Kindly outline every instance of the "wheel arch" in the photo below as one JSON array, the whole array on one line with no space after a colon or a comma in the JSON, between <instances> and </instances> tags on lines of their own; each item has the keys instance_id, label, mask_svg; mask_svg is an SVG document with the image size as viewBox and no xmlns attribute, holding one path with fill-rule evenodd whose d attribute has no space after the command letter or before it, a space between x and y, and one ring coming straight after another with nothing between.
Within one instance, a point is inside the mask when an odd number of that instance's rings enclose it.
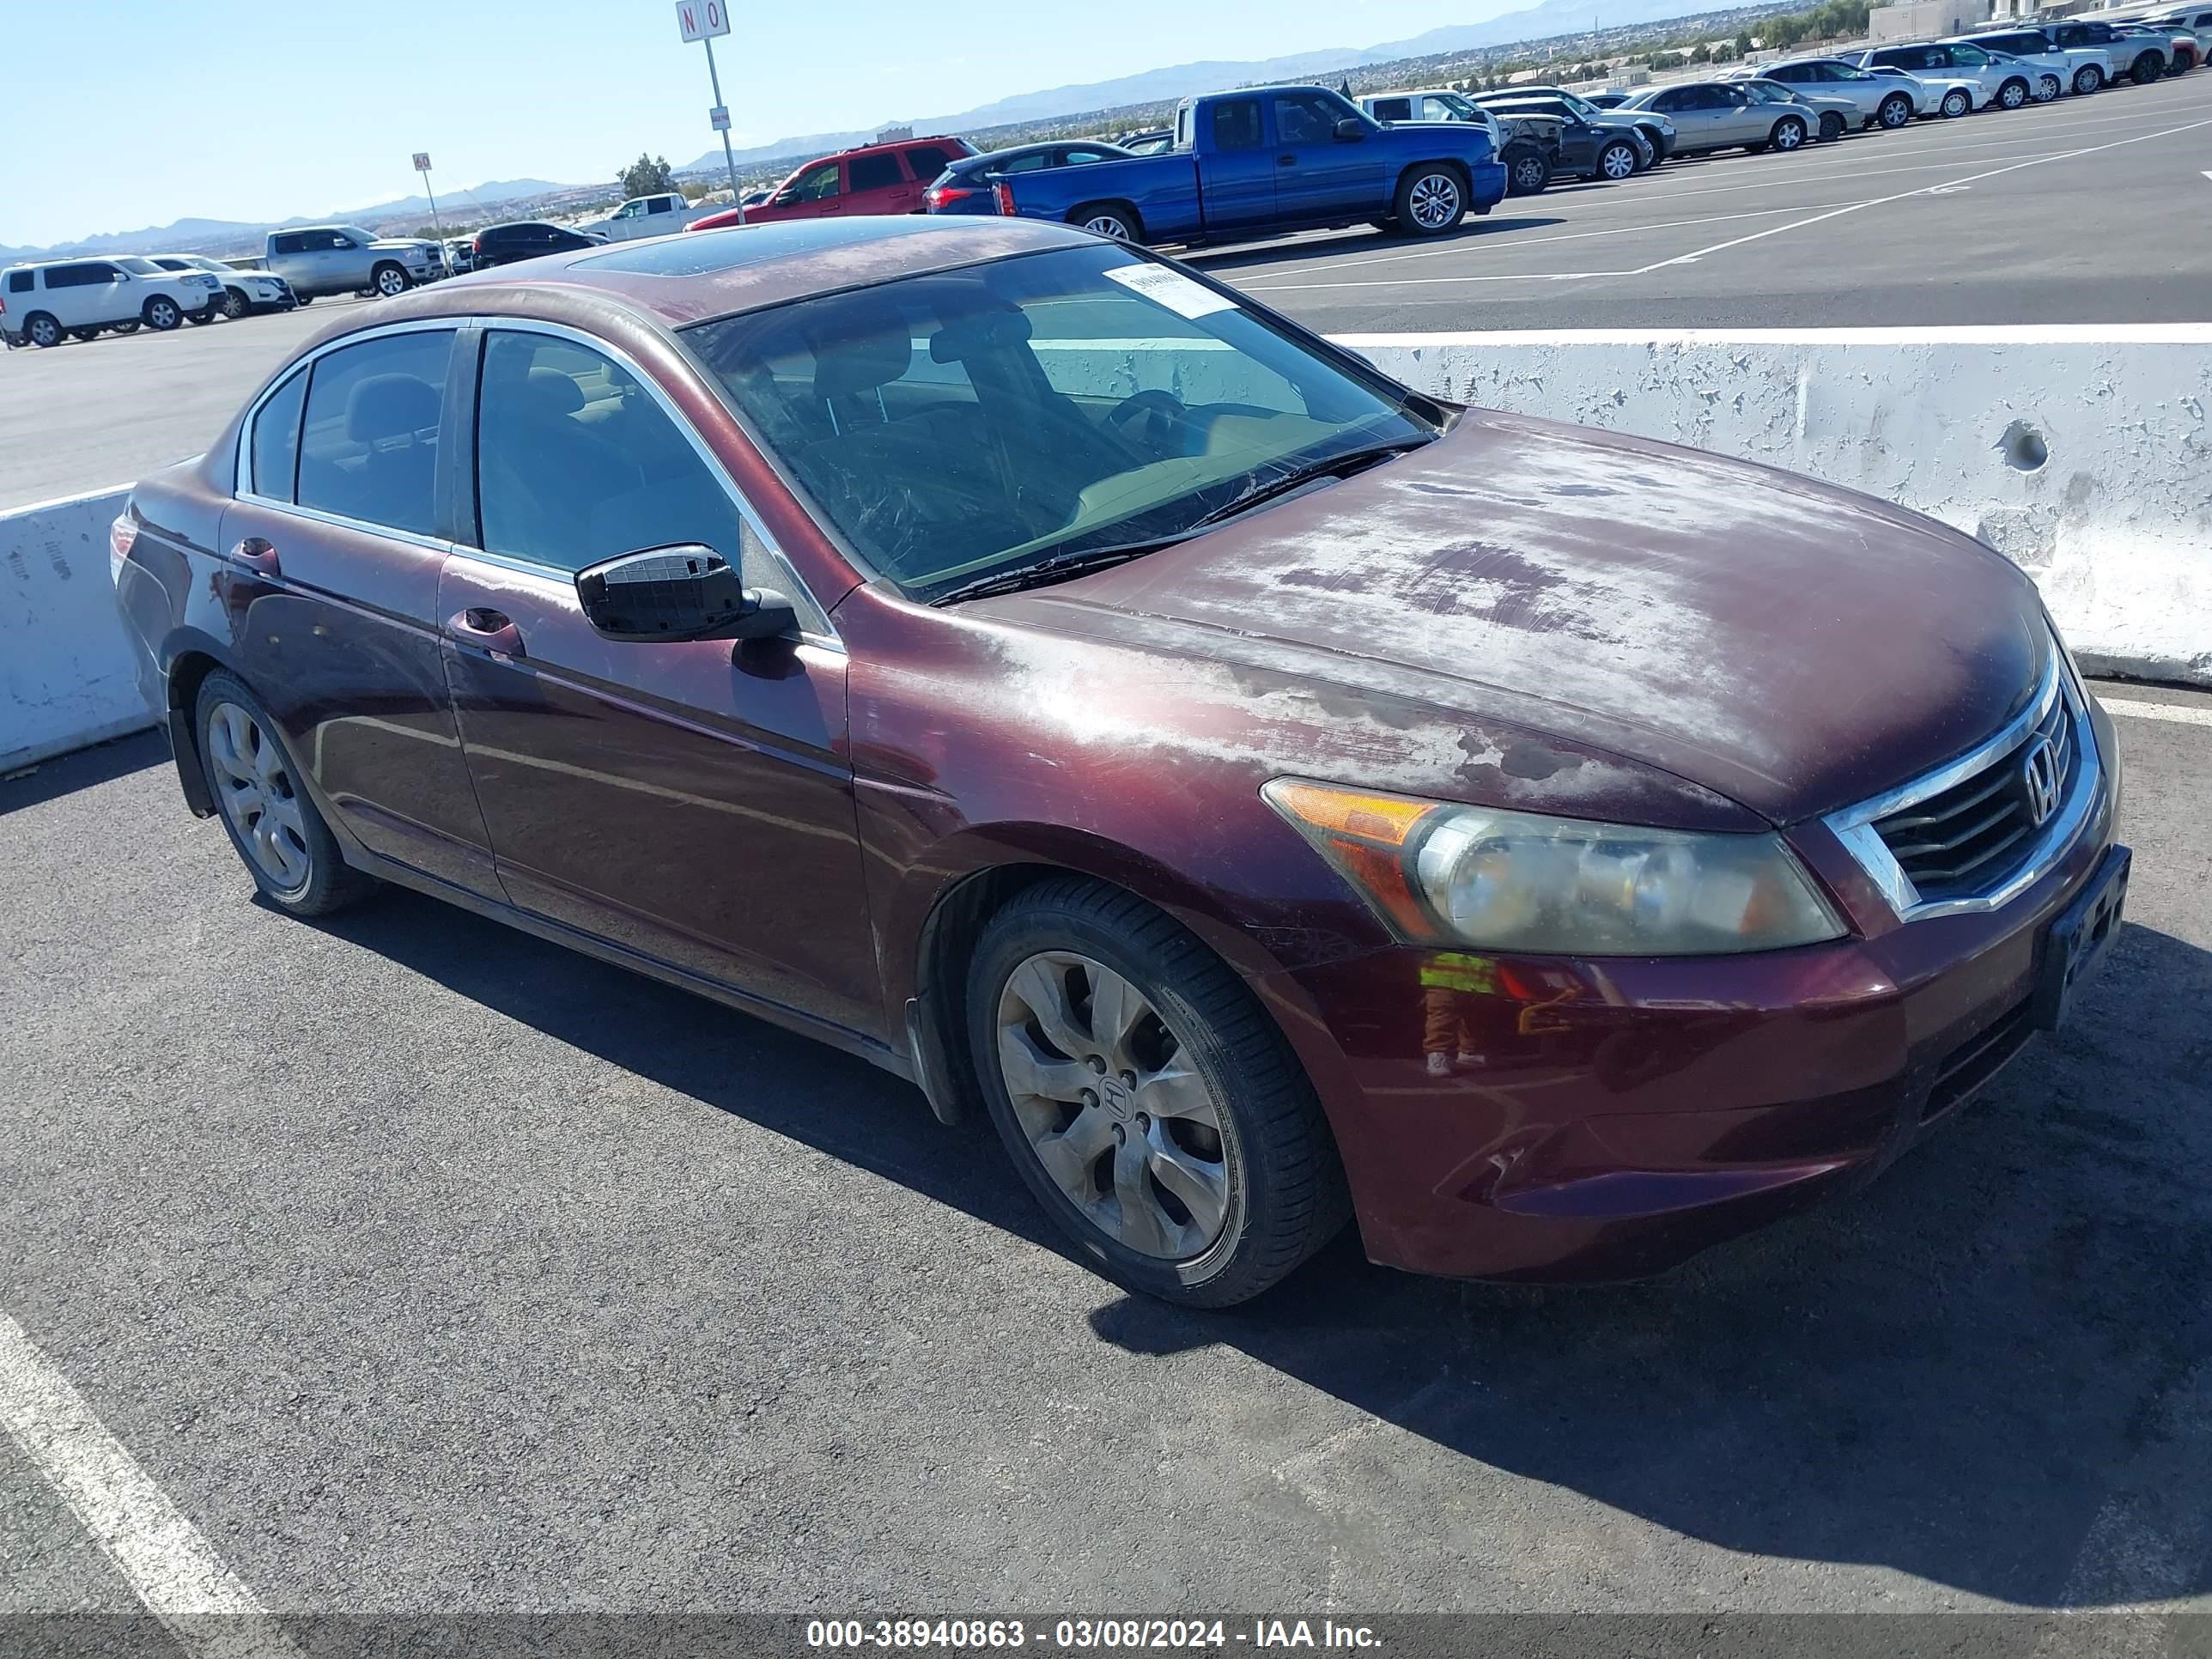
<instances>
[{"instance_id":1,"label":"wheel arch","mask_svg":"<svg viewBox=\"0 0 2212 1659\"><path fill-rule=\"evenodd\" d=\"M195 712L200 688L210 674L220 670L243 678L220 642L197 629L177 629L164 643L158 659L165 690L165 719L180 788L194 817L212 817L217 808L206 784L204 766L199 750Z\"/></svg>"},{"instance_id":2,"label":"wheel arch","mask_svg":"<svg viewBox=\"0 0 2212 1659\"><path fill-rule=\"evenodd\" d=\"M1063 222L1079 228L1090 217L1102 210L1114 211L1122 216L1129 226L1133 241L1143 243L1145 237L1144 220L1134 203L1125 198L1107 198L1087 200L1071 209Z\"/></svg>"},{"instance_id":3,"label":"wheel arch","mask_svg":"<svg viewBox=\"0 0 2212 1659\"><path fill-rule=\"evenodd\" d=\"M1468 163L1459 158L1449 156L1436 156L1428 159L1412 161L1402 167L1393 186L1393 195L1404 187L1412 177L1425 169L1442 167L1452 173L1458 181L1463 198L1471 201L1471 174Z\"/></svg>"}]
</instances>

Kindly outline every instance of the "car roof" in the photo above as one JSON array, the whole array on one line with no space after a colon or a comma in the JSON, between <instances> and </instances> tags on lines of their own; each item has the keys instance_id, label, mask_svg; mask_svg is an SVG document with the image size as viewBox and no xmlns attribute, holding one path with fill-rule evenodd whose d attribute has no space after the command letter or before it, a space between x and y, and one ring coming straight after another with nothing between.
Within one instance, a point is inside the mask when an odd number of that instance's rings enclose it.
<instances>
[{"instance_id":1,"label":"car roof","mask_svg":"<svg viewBox=\"0 0 2212 1659\"><path fill-rule=\"evenodd\" d=\"M566 308L597 297L619 309L641 313L672 327L826 293L1055 248L1097 246L1097 237L1069 227L1012 217L902 215L794 220L667 235L556 253L528 261L526 276L507 266L443 280L383 309L380 314L450 315L504 311L532 315L534 299L558 301Z\"/></svg>"},{"instance_id":2,"label":"car roof","mask_svg":"<svg viewBox=\"0 0 2212 1659\"><path fill-rule=\"evenodd\" d=\"M1121 148L1112 141L1093 138L1063 138L1011 146L972 155L954 157L948 165L951 170L969 170L994 162L1033 153L1076 147L1113 150Z\"/></svg>"}]
</instances>

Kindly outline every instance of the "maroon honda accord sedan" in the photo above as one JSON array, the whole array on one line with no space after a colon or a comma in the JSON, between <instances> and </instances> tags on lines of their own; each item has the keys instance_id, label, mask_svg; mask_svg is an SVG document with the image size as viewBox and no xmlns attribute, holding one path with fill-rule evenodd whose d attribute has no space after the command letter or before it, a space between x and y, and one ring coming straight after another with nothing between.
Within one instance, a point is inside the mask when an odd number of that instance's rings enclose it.
<instances>
[{"instance_id":1,"label":"maroon honda accord sedan","mask_svg":"<svg viewBox=\"0 0 2212 1659\"><path fill-rule=\"evenodd\" d=\"M113 533L118 595L193 812L219 817L267 902L307 916L396 882L831 1042L914 1082L948 1121L980 1102L1036 1198L1102 1273L1152 1294L1218 1306L1262 1291L1352 1218L1373 1260L1427 1273L1534 1279L1652 1272L1876 1170L2055 1022L2118 924L2130 859L2114 842L2116 740L2027 579L1975 540L1880 502L1741 461L1427 398L1234 292L1139 250L1024 220L890 219L773 225L562 254L460 279L339 321L271 376L206 456L140 483Z\"/></svg>"}]
</instances>

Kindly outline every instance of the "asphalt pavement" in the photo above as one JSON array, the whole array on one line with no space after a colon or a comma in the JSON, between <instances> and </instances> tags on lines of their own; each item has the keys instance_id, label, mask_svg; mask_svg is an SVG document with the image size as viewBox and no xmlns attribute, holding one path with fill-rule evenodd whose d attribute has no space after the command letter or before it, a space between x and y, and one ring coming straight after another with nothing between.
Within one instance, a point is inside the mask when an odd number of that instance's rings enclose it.
<instances>
[{"instance_id":1,"label":"asphalt pavement","mask_svg":"<svg viewBox=\"0 0 2212 1659\"><path fill-rule=\"evenodd\" d=\"M1562 185L1534 198L1511 199L1448 238L1416 244L1362 228L1189 253L1190 261L1326 332L1354 333L1590 328L1737 328L2207 322L2212 309L2212 70L2173 80L1847 138L1787 155L1735 153L1672 163L1624 184ZM323 301L295 313L8 353L0 362L0 509L130 480L204 448L271 368L350 301Z\"/></svg>"},{"instance_id":2,"label":"asphalt pavement","mask_svg":"<svg viewBox=\"0 0 2212 1659\"><path fill-rule=\"evenodd\" d=\"M2130 923L2072 1028L2033 1046L1975 1103L1872 1187L1650 1284L1547 1293L1424 1280L1365 1266L1349 1238L1254 1306L1203 1316L1127 1297L1068 1258L987 1136L939 1127L915 1091L829 1049L418 896L395 892L319 927L258 905L219 827L186 816L158 738L128 739L0 781L9 874L0 897L0 1340L12 1322L243 1587L277 1616L532 1609L1215 1612L2136 1609L2094 1629L2128 1652L2144 1609L2212 1608L2212 697L2113 686L2128 769L2124 831L2138 852ZM0 1437L0 1613L131 1607L128 1585L38 1472Z\"/></svg>"}]
</instances>

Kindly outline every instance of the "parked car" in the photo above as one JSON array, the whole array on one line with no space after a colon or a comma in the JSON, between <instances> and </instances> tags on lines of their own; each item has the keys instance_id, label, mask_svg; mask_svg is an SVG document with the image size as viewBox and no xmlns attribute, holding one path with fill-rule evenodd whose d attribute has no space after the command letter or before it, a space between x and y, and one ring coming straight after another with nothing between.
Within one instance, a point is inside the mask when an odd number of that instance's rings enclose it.
<instances>
[{"instance_id":1,"label":"parked car","mask_svg":"<svg viewBox=\"0 0 2212 1659\"><path fill-rule=\"evenodd\" d=\"M1494 148L1503 148L1494 118L1483 106L1456 89L1446 88L1413 89L1358 96L1355 100L1361 110L1376 122L1398 125L1427 122L1466 122L1490 128Z\"/></svg>"},{"instance_id":2,"label":"parked car","mask_svg":"<svg viewBox=\"0 0 2212 1659\"><path fill-rule=\"evenodd\" d=\"M1468 211L1486 214L1505 193L1505 177L1486 130L1465 124L1380 125L1333 89L1284 84L1186 99L1176 110L1176 149L1164 154L1034 174L996 186L1002 212L1070 223L1119 240L1192 245L1268 236L1295 229L1366 223L1416 236L1437 235L1456 227Z\"/></svg>"},{"instance_id":3,"label":"parked car","mask_svg":"<svg viewBox=\"0 0 2212 1659\"><path fill-rule=\"evenodd\" d=\"M1440 88L1363 96L1356 100L1363 111L1376 121L1397 125L1427 121L1458 122L1480 126L1488 133L1498 161L1506 170L1509 196L1526 196L1542 192L1561 168L1563 122L1559 118L1519 110L1504 120L1456 90Z\"/></svg>"},{"instance_id":4,"label":"parked car","mask_svg":"<svg viewBox=\"0 0 2212 1659\"><path fill-rule=\"evenodd\" d=\"M1559 87L1531 85L1477 94L1477 101L1486 107L1502 111L1517 106L1526 107L1531 100L1554 100L1565 106L1570 113L1595 127L1630 130L1638 134L1653 157L1649 166L1665 160L1674 152L1678 135L1669 118L1651 110L1631 110L1605 106Z\"/></svg>"},{"instance_id":5,"label":"parked car","mask_svg":"<svg viewBox=\"0 0 2212 1659\"><path fill-rule=\"evenodd\" d=\"M2142 21L2152 27L2188 32L2196 44L2196 61L2201 64L2212 52L2212 7L2203 3L2178 7L2149 14Z\"/></svg>"},{"instance_id":6,"label":"parked car","mask_svg":"<svg viewBox=\"0 0 2212 1659\"><path fill-rule=\"evenodd\" d=\"M471 247L471 268L483 269L539 257L549 252L580 251L607 244L609 238L539 221L525 221L494 225L477 233Z\"/></svg>"},{"instance_id":7,"label":"parked car","mask_svg":"<svg viewBox=\"0 0 2212 1659\"><path fill-rule=\"evenodd\" d=\"M1657 154L1632 124L1593 125L1560 99L1528 97L1485 105L1500 120L1538 117L1552 124L1556 137L1553 171L1579 179L1620 182L1657 163Z\"/></svg>"},{"instance_id":8,"label":"parked car","mask_svg":"<svg viewBox=\"0 0 2212 1659\"><path fill-rule=\"evenodd\" d=\"M2023 73L2033 78L2035 84L2035 100L2040 104L2053 101L2066 93L2074 67L2063 58L2051 54L2021 55L1991 47L1984 43L1983 47L1995 60L2017 65Z\"/></svg>"},{"instance_id":9,"label":"parked car","mask_svg":"<svg viewBox=\"0 0 2212 1659\"><path fill-rule=\"evenodd\" d=\"M1830 96L1759 76L1751 76L1741 82L1757 101L1769 106L1812 109L1817 120L1816 137L1821 142L1834 142L1863 125L1856 100Z\"/></svg>"},{"instance_id":10,"label":"parked car","mask_svg":"<svg viewBox=\"0 0 2212 1659\"><path fill-rule=\"evenodd\" d=\"M921 204L927 212L993 216L1000 211L992 189L997 179L1063 167L1084 166L1104 161L1128 158L1128 152L1101 140L1048 142L1014 147L955 160L925 188Z\"/></svg>"},{"instance_id":11,"label":"parked car","mask_svg":"<svg viewBox=\"0 0 2212 1659\"><path fill-rule=\"evenodd\" d=\"M368 292L388 299L446 274L441 249L436 242L410 238L384 238L360 227L333 225L298 228L267 233L264 264L288 283L299 303L306 303L319 296Z\"/></svg>"},{"instance_id":12,"label":"parked car","mask_svg":"<svg viewBox=\"0 0 2212 1659\"><path fill-rule=\"evenodd\" d=\"M1784 61L1724 73L1721 79L1764 78L1802 93L1841 100L1850 103L1860 125L1893 130L1906 126L1923 112L1923 89L1916 82L1909 84L1831 57Z\"/></svg>"},{"instance_id":13,"label":"parked car","mask_svg":"<svg viewBox=\"0 0 2212 1659\"><path fill-rule=\"evenodd\" d=\"M216 306L199 313L188 313L188 320L204 323L219 315L235 319L257 313L292 310L296 303L286 282L275 273L258 269L236 267L206 255L149 255L161 270L179 273L195 271L215 275L222 287Z\"/></svg>"},{"instance_id":14,"label":"parked car","mask_svg":"<svg viewBox=\"0 0 2212 1659\"><path fill-rule=\"evenodd\" d=\"M2145 49L2157 49L2164 57L2163 75L2172 76L2185 73L2197 65L2199 47L2195 34L2189 30L2134 22L2112 25L2115 33L2124 41L2141 41ZM2131 67L2131 76L2142 84L2146 63L2140 54Z\"/></svg>"},{"instance_id":15,"label":"parked car","mask_svg":"<svg viewBox=\"0 0 2212 1659\"><path fill-rule=\"evenodd\" d=\"M2158 40L2124 33L2108 23L2077 18L2053 21L2042 27L2055 45L2063 48L2103 50L2107 53L2112 80L2126 77L2139 85L2148 84L2163 76L2171 60L2171 47Z\"/></svg>"},{"instance_id":16,"label":"parked car","mask_svg":"<svg viewBox=\"0 0 2212 1659\"><path fill-rule=\"evenodd\" d=\"M2061 46L2051 27L2019 25L2011 27L1976 32L1962 38L1966 42L1989 51L2002 51L2023 58L2057 58L2070 64L2068 85L2076 95L2086 95L2104 88L2114 77L2114 64L2126 64L2126 57L2113 45L2089 46L2079 42Z\"/></svg>"},{"instance_id":17,"label":"parked car","mask_svg":"<svg viewBox=\"0 0 2212 1659\"><path fill-rule=\"evenodd\" d=\"M1865 64L1868 72L1877 76L1891 78L1916 88L1924 118L1960 118L1974 112L1984 94L1978 82L1940 76L1931 72L1919 73L1891 65Z\"/></svg>"},{"instance_id":18,"label":"parked car","mask_svg":"<svg viewBox=\"0 0 2212 1659\"><path fill-rule=\"evenodd\" d=\"M582 222L574 228L577 232L614 241L673 234L718 211L708 206L693 207L680 191L651 193L627 200L601 218Z\"/></svg>"},{"instance_id":19,"label":"parked car","mask_svg":"<svg viewBox=\"0 0 2212 1659\"><path fill-rule=\"evenodd\" d=\"M356 313L278 368L204 456L140 481L111 533L119 615L192 812L218 818L267 906L319 917L389 880L824 1040L915 1083L940 1117L987 1112L1021 1178L1084 1261L1139 1292L1217 1306L1262 1291L1354 1218L1367 1255L1401 1269L1538 1279L1647 1274L1873 1175L2070 1011L2119 926L2130 859L2113 841L2120 756L2027 576L1964 532L1846 489L1650 440L1440 402L1200 274L1058 225L912 216L569 253ZM1127 394L1131 343L1146 342L1148 389Z\"/></svg>"},{"instance_id":20,"label":"parked car","mask_svg":"<svg viewBox=\"0 0 2212 1659\"><path fill-rule=\"evenodd\" d=\"M1950 93L1939 98L1938 112L1951 117L1980 108L2018 108L2033 100L2035 79L2020 67L1999 62L1973 40L1928 41L1872 48L1848 55L1848 60L1867 69L1899 69L1918 77L1941 77L1971 88L1966 109L1958 108Z\"/></svg>"},{"instance_id":21,"label":"parked car","mask_svg":"<svg viewBox=\"0 0 2212 1659\"><path fill-rule=\"evenodd\" d=\"M1754 97L1743 83L1714 80L1648 88L1632 96L1621 108L1623 112L1647 110L1667 116L1677 128L1676 154L1706 153L1717 149L1739 147L1755 151L1772 149L1786 152L1799 149L1820 131L1820 112L1808 104L1777 103Z\"/></svg>"},{"instance_id":22,"label":"parked car","mask_svg":"<svg viewBox=\"0 0 2212 1659\"><path fill-rule=\"evenodd\" d=\"M759 206L744 210L744 222L754 224L793 219L923 212L925 190L955 161L978 154L964 138L936 136L859 147L806 163L789 174ZM732 209L698 219L689 228L704 231L738 224L738 210Z\"/></svg>"},{"instance_id":23,"label":"parked car","mask_svg":"<svg viewBox=\"0 0 2212 1659\"><path fill-rule=\"evenodd\" d=\"M1627 89L1608 89L1584 94L1586 100L1599 108L1617 109L1625 104L1632 94Z\"/></svg>"},{"instance_id":24,"label":"parked car","mask_svg":"<svg viewBox=\"0 0 2212 1659\"><path fill-rule=\"evenodd\" d=\"M173 329L189 318L216 314L221 304L222 283L204 271L171 272L141 257L35 262L12 265L0 277L0 335L9 347L25 343L51 349L69 337L87 342L106 330L134 332L142 324L160 332Z\"/></svg>"},{"instance_id":25,"label":"parked car","mask_svg":"<svg viewBox=\"0 0 2212 1659\"><path fill-rule=\"evenodd\" d=\"M449 274L459 274L474 268L473 236L447 238L441 245L441 251L445 265Z\"/></svg>"}]
</instances>

